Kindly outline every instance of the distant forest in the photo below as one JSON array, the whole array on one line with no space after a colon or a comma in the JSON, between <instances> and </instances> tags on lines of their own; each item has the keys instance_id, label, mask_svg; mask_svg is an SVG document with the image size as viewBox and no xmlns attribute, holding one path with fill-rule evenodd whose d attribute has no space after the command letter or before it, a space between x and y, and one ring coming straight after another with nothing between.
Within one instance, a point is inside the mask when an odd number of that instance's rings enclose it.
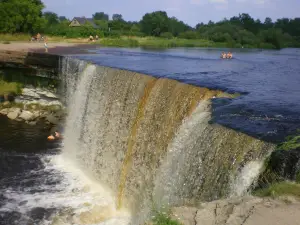
<instances>
[{"instance_id":1,"label":"distant forest","mask_svg":"<svg viewBox=\"0 0 300 225\"><path fill-rule=\"evenodd\" d=\"M0 0L0 13L1 17L0 24L0 33L28 33L33 34L37 32L55 36L62 36L70 38L85 37L96 34L100 37L106 37L117 38L123 36L135 36L139 37L150 36L167 39L179 38L182 39L200 39L209 40L218 43L225 43L229 47L239 47L274 48L279 49L287 47L300 47L300 18L284 18L274 21L270 18L267 18L263 21L251 17L249 14L243 13L233 17L224 19L218 22L199 23L194 28L174 17L169 17L165 11L158 11L145 14L140 21L127 21L119 14L115 14L111 17L107 14L103 12L96 12L91 17L97 26L96 28L92 24L88 23L80 27L69 27L70 20L53 12L42 12L45 6L41 0Z\"/></svg>"}]
</instances>

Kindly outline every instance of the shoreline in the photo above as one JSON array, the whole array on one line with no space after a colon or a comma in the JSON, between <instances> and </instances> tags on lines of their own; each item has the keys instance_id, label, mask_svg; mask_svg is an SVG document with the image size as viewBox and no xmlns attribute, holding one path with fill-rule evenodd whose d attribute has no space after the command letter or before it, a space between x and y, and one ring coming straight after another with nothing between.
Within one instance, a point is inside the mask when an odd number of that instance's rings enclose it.
<instances>
[{"instance_id":1,"label":"shoreline","mask_svg":"<svg viewBox=\"0 0 300 225\"><path fill-rule=\"evenodd\" d=\"M6 44L0 43L0 51L20 52L31 53L41 53L53 55L79 54L83 54L87 52L88 49L93 49L98 47L100 46L96 44L82 43L78 43L56 42L49 42L48 45L48 52L45 52L44 44L42 42L38 43L34 42L35 43L25 42L11 42L10 44Z\"/></svg>"}]
</instances>

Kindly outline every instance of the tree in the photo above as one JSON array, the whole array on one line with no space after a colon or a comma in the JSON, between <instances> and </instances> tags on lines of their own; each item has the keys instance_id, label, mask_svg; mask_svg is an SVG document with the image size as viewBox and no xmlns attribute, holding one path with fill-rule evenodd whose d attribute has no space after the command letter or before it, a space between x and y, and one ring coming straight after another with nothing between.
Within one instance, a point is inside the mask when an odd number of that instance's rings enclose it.
<instances>
[{"instance_id":1,"label":"tree","mask_svg":"<svg viewBox=\"0 0 300 225\"><path fill-rule=\"evenodd\" d=\"M123 18L121 14L114 14L113 13L112 20L117 21L123 21Z\"/></svg>"},{"instance_id":2,"label":"tree","mask_svg":"<svg viewBox=\"0 0 300 225\"><path fill-rule=\"evenodd\" d=\"M104 13L105 12L95 12L97 13L93 14L93 19L96 20L104 20L108 21L109 19L109 15Z\"/></svg>"},{"instance_id":3,"label":"tree","mask_svg":"<svg viewBox=\"0 0 300 225\"><path fill-rule=\"evenodd\" d=\"M169 18L168 25L169 23L168 27L168 31L174 35L174 36L178 36L181 33L183 33L191 29L191 27L190 27L183 22L178 20L176 19L178 18L173 17L171 18Z\"/></svg>"},{"instance_id":4,"label":"tree","mask_svg":"<svg viewBox=\"0 0 300 225\"><path fill-rule=\"evenodd\" d=\"M42 28L45 24L45 20L42 16L42 10L44 6L40 0L8 0L0 2L0 10L1 19L0 24L0 32L8 32L12 33L17 32L35 32Z\"/></svg>"},{"instance_id":5,"label":"tree","mask_svg":"<svg viewBox=\"0 0 300 225\"><path fill-rule=\"evenodd\" d=\"M148 35L159 36L160 36L161 33L166 32L168 31L169 19L166 12L162 11L158 11L154 12L145 14L140 22L141 27L141 31Z\"/></svg>"},{"instance_id":6,"label":"tree","mask_svg":"<svg viewBox=\"0 0 300 225\"><path fill-rule=\"evenodd\" d=\"M52 12L51 12L47 11L49 12L44 12L44 14L43 15L47 22L47 25L55 25L59 23L59 19L57 14Z\"/></svg>"},{"instance_id":7,"label":"tree","mask_svg":"<svg viewBox=\"0 0 300 225\"><path fill-rule=\"evenodd\" d=\"M59 18L58 18L60 22L67 21L69 20L64 16L59 16Z\"/></svg>"},{"instance_id":8,"label":"tree","mask_svg":"<svg viewBox=\"0 0 300 225\"><path fill-rule=\"evenodd\" d=\"M265 18L264 24L266 28L272 28L273 27L273 23L271 18L267 17L268 18Z\"/></svg>"}]
</instances>

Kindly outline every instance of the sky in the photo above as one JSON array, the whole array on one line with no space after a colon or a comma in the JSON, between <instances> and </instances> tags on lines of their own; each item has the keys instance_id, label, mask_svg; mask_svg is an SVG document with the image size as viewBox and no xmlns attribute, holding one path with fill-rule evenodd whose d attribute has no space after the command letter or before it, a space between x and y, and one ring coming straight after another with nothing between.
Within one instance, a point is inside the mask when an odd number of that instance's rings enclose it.
<instances>
[{"instance_id":1,"label":"sky","mask_svg":"<svg viewBox=\"0 0 300 225\"><path fill-rule=\"evenodd\" d=\"M145 13L161 10L166 11L169 16L174 16L179 19L192 26L194 26L198 23L202 22L206 23L210 20L217 21L234 16L236 16L240 13L249 13L253 18L262 20L263 22L266 17L271 17L274 21L278 18L287 17L289 18L300 17L300 0L147 0L149 1L141 0L43 0L46 7L44 11L51 11L56 13L60 16L65 16L70 19L76 16L81 17L81 16L90 17L96 12L105 12L111 16L116 13L121 14L126 21L139 21Z\"/></svg>"}]
</instances>

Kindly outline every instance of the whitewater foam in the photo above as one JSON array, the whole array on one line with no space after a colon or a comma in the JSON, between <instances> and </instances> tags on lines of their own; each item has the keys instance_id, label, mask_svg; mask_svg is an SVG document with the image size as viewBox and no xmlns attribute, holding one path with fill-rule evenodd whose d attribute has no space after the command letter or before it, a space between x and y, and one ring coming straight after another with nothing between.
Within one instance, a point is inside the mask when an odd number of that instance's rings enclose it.
<instances>
[{"instance_id":1,"label":"whitewater foam","mask_svg":"<svg viewBox=\"0 0 300 225\"><path fill-rule=\"evenodd\" d=\"M88 177L79 169L74 166L69 160L60 155L54 155L50 156L40 156L44 167L37 171L31 171L32 176L37 175L40 173L45 173L46 177L43 183L35 187L29 187L24 189L10 188L3 192L4 197L9 200L1 208L0 213L10 212L12 211L20 213L24 219L34 210L38 208L48 211L52 215L48 218L43 220L40 224L46 225L73 224L108 224L124 225L129 224L130 218L129 212L124 211L117 211L114 206L115 200L108 191L104 190L99 184Z\"/></svg>"}]
</instances>

